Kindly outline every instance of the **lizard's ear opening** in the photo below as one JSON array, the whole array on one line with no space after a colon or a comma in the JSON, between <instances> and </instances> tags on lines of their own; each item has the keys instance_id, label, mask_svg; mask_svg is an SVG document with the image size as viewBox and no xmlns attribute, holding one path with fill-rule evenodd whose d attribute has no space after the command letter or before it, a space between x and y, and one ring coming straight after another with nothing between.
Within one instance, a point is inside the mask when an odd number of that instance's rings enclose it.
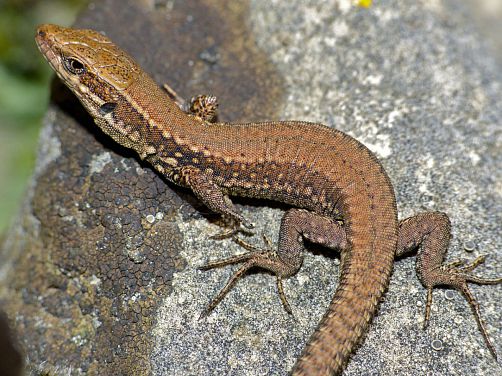
<instances>
[{"instance_id":1,"label":"lizard's ear opening","mask_svg":"<svg viewBox=\"0 0 502 376\"><path fill-rule=\"evenodd\" d=\"M100 114L104 116L105 115L112 112L115 108L117 104L118 103L111 102L107 102L100 106L99 110Z\"/></svg>"},{"instance_id":2,"label":"lizard's ear opening","mask_svg":"<svg viewBox=\"0 0 502 376\"><path fill-rule=\"evenodd\" d=\"M72 74L79 75L84 74L86 70L84 64L74 58L63 57L63 64L65 68L68 72Z\"/></svg>"}]
</instances>

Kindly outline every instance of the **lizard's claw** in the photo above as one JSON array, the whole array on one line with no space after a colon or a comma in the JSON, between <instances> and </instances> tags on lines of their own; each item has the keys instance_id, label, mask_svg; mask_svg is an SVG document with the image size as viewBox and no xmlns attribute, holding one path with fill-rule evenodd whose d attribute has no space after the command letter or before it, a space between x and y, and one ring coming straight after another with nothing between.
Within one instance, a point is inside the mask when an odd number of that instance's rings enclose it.
<instances>
[{"instance_id":1,"label":"lizard's claw","mask_svg":"<svg viewBox=\"0 0 502 376\"><path fill-rule=\"evenodd\" d=\"M253 223L246 220L239 221L232 218L229 218L226 224L225 229L217 233L210 236L211 239L218 240L227 239L225 238L235 237L239 233L243 233L250 236L254 235L252 230L255 226Z\"/></svg>"},{"instance_id":2,"label":"lizard's claw","mask_svg":"<svg viewBox=\"0 0 502 376\"><path fill-rule=\"evenodd\" d=\"M279 296L285 310L290 314L292 314L291 308L285 296L282 282L283 276L281 272L284 268L283 262L278 258L277 253L272 249L270 240L263 234L263 238L268 248L263 249L248 243L234 235L233 237L234 241L250 252L220 260L211 262L199 268L201 270L207 270L234 264L242 263L242 266L233 275L216 297L212 300L201 314L200 318L207 316L217 305L231 289L242 276L250 269L254 267L260 267L271 271L276 274L277 280L276 280Z\"/></svg>"},{"instance_id":3,"label":"lizard's claw","mask_svg":"<svg viewBox=\"0 0 502 376\"><path fill-rule=\"evenodd\" d=\"M497 359L495 348L490 340L484 323L481 318L479 304L467 285L468 282L484 285L502 284L502 278L483 278L469 273L485 261L486 257L484 255L477 258L467 265L465 261L456 261L443 265L436 273L434 277L434 282L427 284L427 299L424 324L425 329L430 318L432 299L432 290L437 285L443 285L457 289L465 298L472 310L479 328L482 334L486 344L494 358Z\"/></svg>"},{"instance_id":4,"label":"lizard's claw","mask_svg":"<svg viewBox=\"0 0 502 376\"><path fill-rule=\"evenodd\" d=\"M272 245L272 244L269 238L264 234L262 234L262 238L263 238L265 244L265 248L260 248L247 242L235 235L233 236L233 240L238 244L249 251L254 252L273 252Z\"/></svg>"}]
</instances>

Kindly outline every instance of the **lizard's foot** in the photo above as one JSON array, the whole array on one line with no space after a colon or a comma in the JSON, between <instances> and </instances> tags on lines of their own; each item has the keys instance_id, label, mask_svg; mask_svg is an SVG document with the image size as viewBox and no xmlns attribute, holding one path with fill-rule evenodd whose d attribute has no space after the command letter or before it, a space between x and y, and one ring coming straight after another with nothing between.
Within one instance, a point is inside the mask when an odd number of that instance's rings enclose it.
<instances>
[{"instance_id":1,"label":"lizard's foot","mask_svg":"<svg viewBox=\"0 0 502 376\"><path fill-rule=\"evenodd\" d=\"M270 240L265 235L263 237L267 247L263 249L250 244L234 235L234 240L240 245L250 251L243 254L212 262L200 267L202 271L224 266L242 263L242 266L232 276L223 288L214 299L210 302L206 308L201 314L201 318L206 316L221 302L224 297L233 287L240 278L250 269L254 267L260 267L268 270L272 272L276 275L276 279L279 296L283 305L285 310L292 315L292 311L284 293L282 281L283 278L292 274L291 268L278 258L276 251L271 248Z\"/></svg>"},{"instance_id":2,"label":"lizard's foot","mask_svg":"<svg viewBox=\"0 0 502 376\"><path fill-rule=\"evenodd\" d=\"M480 315L479 304L467 285L468 282L484 285L502 284L502 278L482 278L469 273L485 261L486 257L483 254L467 265L465 261L455 261L443 265L434 272L428 274L425 282L427 289L427 299L424 324L425 329L430 318L432 299L432 290L437 285L442 285L454 288L461 292L470 306L472 310L478 325L486 344L494 358L497 358L495 349L489 338L485 325Z\"/></svg>"},{"instance_id":3,"label":"lizard's foot","mask_svg":"<svg viewBox=\"0 0 502 376\"><path fill-rule=\"evenodd\" d=\"M209 123L213 123L216 121L217 117L218 102L216 96L204 95L198 95L191 98L189 108L190 113Z\"/></svg>"},{"instance_id":4,"label":"lizard's foot","mask_svg":"<svg viewBox=\"0 0 502 376\"><path fill-rule=\"evenodd\" d=\"M251 252L257 252L255 251L264 252L273 252L272 247L272 243L270 239L264 234L262 234L262 238L265 244L265 248L260 248L245 241L237 236L233 236L233 240L238 244L244 248Z\"/></svg>"},{"instance_id":5,"label":"lizard's foot","mask_svg":"<svg viewBox=\"0 0 502 376\"><path fill-rule=\"evenodd\" d=\"M210 236L210 238L216 240L220 240L232 237L234 237L239 233L243 233L247 235L254 235L252 230L255 226L253 223L246 220L242 221L237 220L231 217L226 218L225 229L217 233Z\"/></svg>"},{"instance_id":6,"label":"lizard's foot","mask_svg":"<svg viewBox=\"0 0 502 376\"><path fill-rule=\"evenodd\" d=\"M209 95L198 95L191 98L188 103L184 98L177 94L175 90L171 88L168 84L164 84L163 87L166 92L170 97L178 106L181 110L190 115L193 115L209 123L215 123L217 119L218 114L217 110L219 105L216 97Z\"/></svg>"}]
</instances>

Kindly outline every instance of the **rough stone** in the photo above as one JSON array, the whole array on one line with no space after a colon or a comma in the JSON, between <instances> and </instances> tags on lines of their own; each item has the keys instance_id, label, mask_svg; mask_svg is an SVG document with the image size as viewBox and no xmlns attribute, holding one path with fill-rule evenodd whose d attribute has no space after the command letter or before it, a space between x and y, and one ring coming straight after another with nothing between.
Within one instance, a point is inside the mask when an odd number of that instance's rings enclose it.
<instances>
[{"instance_id":1,"label":"rough stone","mask_svg":"<svg viewBox=\"0 0 502 376\"><path fill-rule=\"evenodd\" d=\"M229 1L107 1L92 3L77 24L103 31L138 59L141 65L160 83L166 81L185 97L200 93L216 94L221 104L220 120L300 119L324 123L349 133L369 146L381 159L394 184L401 219L423 210L445 210L453 222L453 239L447 259L472 258L487 253L487 262L476 271L485 276L502 276L502 153L501 62L466 2L434 1L401 2L396 0L374 2L369 9L355 7L350 0L289 2L252 0L248 3ZM338 263L336 255L313 248L299 273L285 282L285 290L295 316L286 315L278 298L273 275L254 272L242 279L208 318L199 319L200 313L236 268L204 272L196 269L208 261L242 252L234 242L210 240L209 236L221 230L216 219L187 192L168 184L127 150L123 150L101 134L77 104L57 88L42 133L39 162L24 209L0 250L0 302L32 367L92 374L203 375L207 374L286 375L322 316L337 285ZM450 301L439 288L434 293L432 318L427 330L421 330L426 294L415 275L413 257L397 261L390 287L365 339L349 363L345 374L444 375L492 375L501 373L501 367L491 358L466 302L458 293ZM472 287L496 348L502 354L502 287L496 286ZM276 239L283 206L236 199L246 216L272 239ZM470 253L463 249L466 241L475 245ZM249 240L261 245L259 235Z\"/></svg>"}]
</instances>

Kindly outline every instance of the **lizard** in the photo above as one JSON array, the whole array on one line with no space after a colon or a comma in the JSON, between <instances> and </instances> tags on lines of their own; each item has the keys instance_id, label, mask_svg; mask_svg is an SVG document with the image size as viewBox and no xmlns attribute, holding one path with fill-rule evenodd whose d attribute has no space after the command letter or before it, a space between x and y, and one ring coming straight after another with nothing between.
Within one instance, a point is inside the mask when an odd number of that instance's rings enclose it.
<instances>
[{"instance_id":1,"label":"lizard","mask_svg":"<svg viewBox=\"0 0 502 376\"><path fill-rule=\"evenodd\" d=\"M462 261L444 262L451 236L451 222L444 212L424 212L399 221L393 185L379 160L367 147L349 135L321 124L298 121L275 121L256 123L228 123L216 121L217 98L201 95L186 103L167 85L164 90L126 53L98 31L46 24L38 27L35 38L39 49L59 78L74 94L93 118L97 126L119 144L133 150L168 181L191 190L197 198L211 210L231 220L233 226L222 236L231 235L248 251L243 254L208 263L202 270L239 263L239 268L205 310L202 317L212 311L225 295L250 268L258 267L275 274L279 297L286 311L292 313L284 292L282 281L298 272L302 265L306 240L340 252L340 279L330 305L293 368L292 375L333 375L342 373L352 353L363 338L389 284L395 257L417 252L416 272L419 279L427 290L424 328L429 321L433 287L440 285L456 289L463 295L471 308L487 347L496 360L496 352L480 314L479 305L467 284L501 284L502 278L483 278L470 273L486 259L482 255L469 263ZM237 232L250 230L255 226L243 216L231 200L231 195L279 201L289 207L281 219L277 248L251 246L236 236Z\"/></svg>"}]
</instances>

